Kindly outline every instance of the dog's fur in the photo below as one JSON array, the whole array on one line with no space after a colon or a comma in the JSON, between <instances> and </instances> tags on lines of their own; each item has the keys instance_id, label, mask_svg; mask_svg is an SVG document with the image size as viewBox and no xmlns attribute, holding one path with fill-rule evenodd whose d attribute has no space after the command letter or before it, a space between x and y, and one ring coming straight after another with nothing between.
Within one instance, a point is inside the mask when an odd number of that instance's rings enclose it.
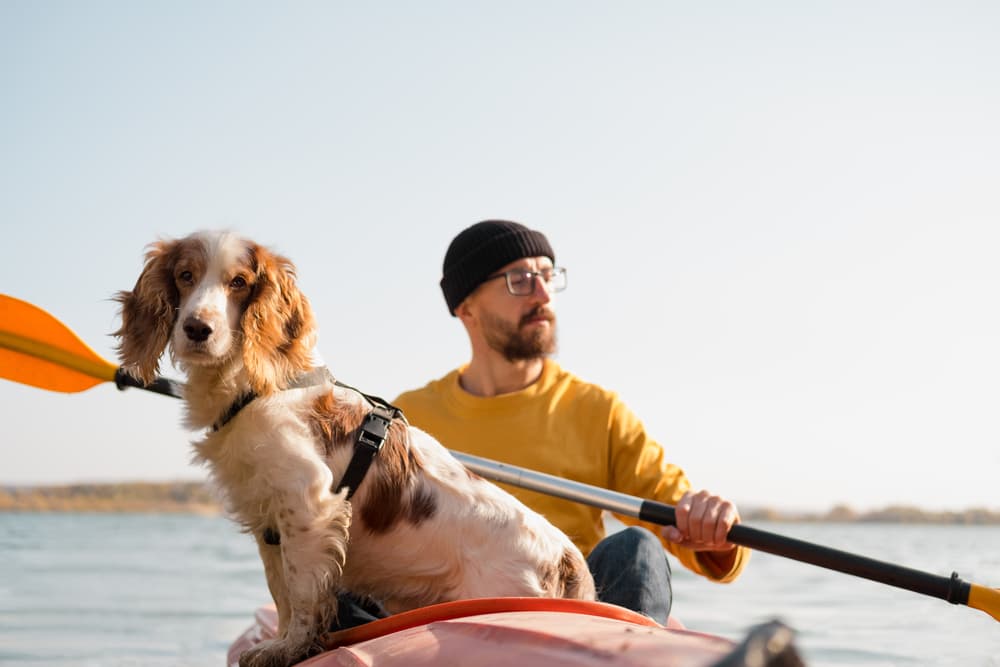
<instances>
[{"instance_id":1,"label":"dog's fur","mask_svg":"<svg viewBox=\"0 0 1000 667\"><path fill-rule=\"evenodd\" d=\"M157 241L148 248L145 264L133 290L116 294L122 314L118 350L124 369L148 384L155 378L165 349L185 375L186 426L208 433L195 446L195 459L207 464L232 516L257 539L269 587L279 612L279 638L246 652L242 665L290 665L322 650L322 635L336 618L338 592L345 590L381 601L391 613L454 599L501 596L534 596L594 599L594 584L581 553L564 534L499 488L468 471L429 435L396 419L391 424L385 446L350 501L330 487L340 480L353 454L355 436L370 407L358 393L328 383L293 389L294 380L312 369L316 326L310 306L296 286L293 265L286 259L229 232L201 232L182 239ZM233 403L250 390L258 396L230 421L214 429ZM280 545L269 545L262 536L269 529L280 534Z\"/></svg>"}]
</instances>

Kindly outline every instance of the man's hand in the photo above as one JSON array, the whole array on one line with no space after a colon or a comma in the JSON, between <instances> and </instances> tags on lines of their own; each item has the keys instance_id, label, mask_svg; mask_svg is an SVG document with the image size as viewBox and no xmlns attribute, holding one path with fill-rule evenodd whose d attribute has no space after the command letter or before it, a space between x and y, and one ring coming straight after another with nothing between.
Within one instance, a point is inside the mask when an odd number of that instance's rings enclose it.
<instances>
[{"instance_id":1,"label":"man's hand","mask_svg":"<svg viewBox=\"0 0 1000 667\"><path fill-rule=\"evenodd\" d=\"M661 534L666 540L696 551L726 552L736 548L725 539L729 531L740 519L736 506L732 502L703 490L695 493L690 491L686 492L675 506L676 526L663 527Z\"/></svg>"}]
</instances>

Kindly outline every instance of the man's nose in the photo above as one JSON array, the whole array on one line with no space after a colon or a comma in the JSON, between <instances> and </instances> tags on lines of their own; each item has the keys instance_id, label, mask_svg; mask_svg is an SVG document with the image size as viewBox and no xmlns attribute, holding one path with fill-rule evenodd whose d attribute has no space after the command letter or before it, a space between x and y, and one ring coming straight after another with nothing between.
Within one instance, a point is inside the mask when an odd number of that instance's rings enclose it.
<instances>
[{"instance_id":1,"label":"man's nose","mask_svg":"<svg viewBox=\"0 0 1000 667\"><path fill-rule=\"evenodd\" d=\"M534 289L531 297L536 301L543 304L551 301L554 290L553 289L551 283L545 281L539 274L534 277L533 285Z\"/></svg>"}]
</instances>

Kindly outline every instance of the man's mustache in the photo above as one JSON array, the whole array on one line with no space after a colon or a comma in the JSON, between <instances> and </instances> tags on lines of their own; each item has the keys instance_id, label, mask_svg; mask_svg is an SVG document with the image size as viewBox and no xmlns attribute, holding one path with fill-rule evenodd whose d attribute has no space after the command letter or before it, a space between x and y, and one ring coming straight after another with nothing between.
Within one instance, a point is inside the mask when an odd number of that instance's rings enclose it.
<instances>
[{"instance_id":1,"label":"man's mustache","mask_svg":"<svg viewBox=\"0 0 1000 667\"><path fill-rule=\"evenodd\" d=\"M544 319L554 324L555 319L555 313L551 310L542 306L537 306L520 318L519 326L522 326L533 320L540 318Z\"/></svg>"}]
</instances>

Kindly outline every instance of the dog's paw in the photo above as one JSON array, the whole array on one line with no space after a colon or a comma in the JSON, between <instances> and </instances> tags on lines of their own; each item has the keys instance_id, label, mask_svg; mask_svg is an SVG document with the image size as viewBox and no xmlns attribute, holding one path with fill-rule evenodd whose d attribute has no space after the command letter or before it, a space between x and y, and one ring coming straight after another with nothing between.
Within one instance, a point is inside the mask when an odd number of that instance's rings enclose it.
<instances>
[{"instance_id":1,"label":"dog's paw","mask_svg":"<svg viewBox=\"0 0 1000 667\"><path fill-rule=\"evenodd\" d=\"M312 643L304 645L283 640L276 639L264 641L243 653L240 657L239 662L240 667L289 667L323 651L322 647Z\"/></svg>"}]
</instances>

